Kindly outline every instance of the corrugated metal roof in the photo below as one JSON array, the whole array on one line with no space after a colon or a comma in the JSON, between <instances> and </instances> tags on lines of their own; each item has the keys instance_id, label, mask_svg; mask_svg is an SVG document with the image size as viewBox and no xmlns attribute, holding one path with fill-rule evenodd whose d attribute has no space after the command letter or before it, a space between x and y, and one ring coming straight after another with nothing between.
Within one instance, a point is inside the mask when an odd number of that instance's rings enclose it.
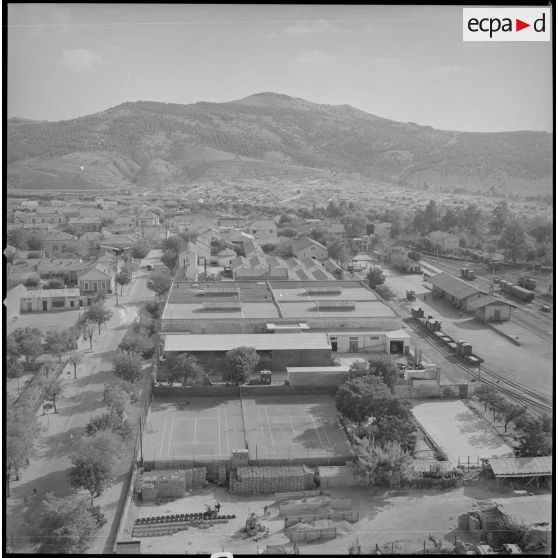
<instances>
[{"instance_id":1,"label":"corrugated metal roof","mask_svg":"<svg viewBox=\"0 0 558 558\"><path fill-rule=\"evenodd\" d=\"M496 477L506 477L529 476L545 475L550 476L553 474L553 469L552 456L545 456L541 457L504 458L493 458L488 461Z\"/></svg>"},{"instance_id":2,"label":"corrugated metal roof","mask_svg":"<svg viewBox=\"0 0 558 558\"><path fill-rule=\"evenodd\" d=\"M298 350L303 349L307 350L326 349L331 350L326 333L321 333L308 333L300 334L296 333L250 334L236 334L220 335L216 334L200 335L171 334L165 336L164 347L164 352L203 352L228 351L242 346L253 347L257 350Z\"/></svg>"},{"instance_id":3,"label":"corrugated metal roof","mask_svg":"<svg viewBox=\"0 0 558 558\"><path fill-rule=\"evenodd\" d=\"M463 299L482 291L458 278L452 276L444 272L431 276L429 280L432 284L445 292L458 299Z\"/></svg>"},{"instance_id":4,"label":"corrugated metal roof","mask_svg":"<svg viewBox=\"0 0 558 558\"><path fill-rule=\"evenodd\" d=\"M528 526L535 526L537 525L550 528L552 520L552 494L545 494L543 495L538 495L522 497L494 499L501 513L513 519L519 523Z\"/></svg>"}]
</instances>

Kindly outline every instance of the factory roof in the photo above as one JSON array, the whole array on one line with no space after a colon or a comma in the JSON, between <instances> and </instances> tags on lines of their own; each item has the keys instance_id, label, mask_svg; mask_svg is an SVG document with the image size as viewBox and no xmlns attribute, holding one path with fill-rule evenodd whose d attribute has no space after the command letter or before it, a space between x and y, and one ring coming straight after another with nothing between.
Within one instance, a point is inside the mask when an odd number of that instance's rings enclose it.
<instances>
[{"instance_id":1,"label":"factory roof","mask_svg":"<svg viewBox=\"0 0 558 558\"><path fill-rule=\"evenodd\" d=\"M164 346L164 352L203 352L228 351L240 347L253 347L257 350L308 350L331 349L326 333L306 333L302 334L292 333L283 334L279 333L267 334L230 334L226 335L214 334L195 335L181 334L165 335Z\"/></svg>"},{"instance_id":2,"label":"factory roof","mask_svg":"<svg viewBox=\"0 0 558 558\"><path fill-rule=\"evenodd\" d=\"M443 272L432 276L428 279L433 285L452 296L458 299L464 299L477 293L481 292L477 288L466 282L449 274Z\"/></svg>"},{"instance_id":3,"label":"factory roof","mask_svg":"<svg viewBox=\"0 0 558 558\"><path fill-rule=\"evenodd\" d=\"M553 472L552 456L544 456L542 457L525 457L517 458L513 457L507 458L493 458L489 460L489 464L493 471L496 477L518 477L541 476L551 476Z\"/></svg>"}]
</instances>

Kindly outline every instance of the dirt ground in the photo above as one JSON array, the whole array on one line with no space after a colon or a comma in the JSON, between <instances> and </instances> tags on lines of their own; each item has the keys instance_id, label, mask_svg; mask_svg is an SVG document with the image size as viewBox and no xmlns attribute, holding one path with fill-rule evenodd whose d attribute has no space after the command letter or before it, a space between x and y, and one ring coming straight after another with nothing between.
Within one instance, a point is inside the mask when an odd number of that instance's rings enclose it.
<instances>
[{"instance_id":1,"label":"dirt ground","mask_svg":"<svg viewBox=\"0 0 558 558\"><path fill-rule=\"evenodd\" d=\"M357 487L330 489L331 498L351 498L353 503L352 509L360 511L360 520L352 524L345 521L336 521L337 535L335 539L310 544L298 543L300 554L348 554L348 548L358 540L363 554L370 554L377 546L384 547L391 553L391 542L395 553L422 553L425 542L427 548L433 548L433 543L428 539L430 535L443 540L448 549L452 547L454 536L467 540L467 535L457 531L457 516L472 509L477 498L487 498L486 491L468 487L442 491L406 490L388 491L376 488L365 489ZM210 553L224 550L242 554L255 554L270 545L278 545L291 550L293 546L284 533L284 517L279 516L273 495L242 497L232 496L226 489L211 485L183 498L162 505L149 504L131 505L126 530L129 535L136 517L204 511L206 504L222 503L221 513L237 517L225 524L218 524L203 530L192 528L170 536L141 538L141 552L148 554L183 554ZM269 529L269 536L254 540L246 535L243 530L246 518L252 511L260 518L261 524ZM263 517L265 505L270 506L267 517Z\"/></svg>"}]
</instances>

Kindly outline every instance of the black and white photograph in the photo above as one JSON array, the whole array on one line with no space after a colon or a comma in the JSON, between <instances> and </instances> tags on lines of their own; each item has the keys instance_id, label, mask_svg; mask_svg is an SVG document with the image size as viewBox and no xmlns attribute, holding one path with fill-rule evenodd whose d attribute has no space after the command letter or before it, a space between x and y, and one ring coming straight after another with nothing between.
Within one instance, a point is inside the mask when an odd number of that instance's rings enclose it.
<instances>
[{"instance_id":1,"label":"black and white photograph","mask_svg":"<svg viewBox=\"0 0 558 558\"><path fill-rule=\"evenodd\" d=\"M553 4L502 5L90 3L4 3L3 295L4 309L4 552L18 554L287 555L554 554L553 434L554 430L555 49Z\"/></svg>"}]
</instances>

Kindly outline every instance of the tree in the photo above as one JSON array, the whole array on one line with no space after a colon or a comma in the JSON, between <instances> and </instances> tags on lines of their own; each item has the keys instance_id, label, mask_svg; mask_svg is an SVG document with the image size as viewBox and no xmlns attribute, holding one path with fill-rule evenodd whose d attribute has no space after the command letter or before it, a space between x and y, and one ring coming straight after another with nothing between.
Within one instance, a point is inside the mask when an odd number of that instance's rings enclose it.
<instances>
[{"instance_id":1,"label":"tree","mask_svg":"<svg viewBox=\"0 0 558 558\"><path fill-rule=\"evenodd\" d=\"M513 404L507 400L503 400L500 405L500 410L503 414L504 418L504 431L507 432L507 427L510 421L514 421L520 416L526 413L526 407Z\"/></svg>"},{"instance_id":2,"label":"tree","mask_svg":"<svg viewBox=\"0 0 558 558\"><path fill-rule=\"evenodd\" d=\"M83 354L77 351L72 351L69 355L69 362L73 365L74 369L74 378L77 379L77 367L83 360Z\"/></svg>"},{"instance_id":3,"label":"tree","mask_svg":"<svg viewBox=\"0 0 558 558\"><path fill-rule=\"evenodd\" d=\"M357 448L358 461L355 465L355 473L359 476L365 476L372 483L379 486L385 486L389 487L396 486L413 478L414 474L411 464L411 455L401 447L399 443L394 441L388 442L382 446L365 439L362 444Z\"/></svg>"},{"instance_id":4,"label":"tree","mask_svg":"<svg viewBox=\"0 0 558 558\"><path fill-rule=\"evenodd\" d=\"M385 280L385 277L381 268L378 267L370 268L370 269L367 275L368 284L371 289L376 289L377 286L383 284Z\"/></svg>"},{"instance_id":5,"label":"tree","mask_svg":"<svg viewBox=\"0 0 558 558\"><path fill-rule=\"evenodd\" d=\"M8 401L6 416L6 432L4 455L6 478L6 493L9 498L10 494L10 479L13 473L17 477L20 470L29 464L29 458L31 454L35 437L39 431L39 425L35 413L28 407L24 405L14 405L12 401Z\"/></svg>"},{"instance_id":6,"label":"tree","mask_svg":"<svg viewBox=\"0 0 558 558\"><path fill-rule=\"evenodd\" d=\"M128 270L123 269L115 275L115 284L116 304L118 304L118 290L117 286L120 285L120 295L122 295L123 287L131 282L132 278L131 273L128 272Z\"/></svg>"},{"instance_id":7,"label":"tree","mask_svg":"<svg viewBox=\"0 0 558 558\"><path fill-rule=\"evenodd\" d=\"M553 454L551 444L547 436L543 431L543 425L541 419L531 419L523 422L522 426L523 432L514 451L515 457L528 457L545 456Z\"/></svg>"},{"instance_id":8,"label":"tree","mask_svg":"<svg viewBox=\"0 0 558 558\"><path fill-rule=\"evenodd\" d=\"M29 235L28 231L22 228L15 228L7 231L7 244L11 245L20 250L27 250L27 239Z\"/></svg>"},{"instance_id":9,"label":"tree","mask_svg":"<svg viewBox=\"0 0 558 558\"><path fill-rule=\"evenodd\" d=\"M41 346L43 334L39 329L26 327L24 328L18 328L9 335L10 351L16 350L18 356L25 356L25 363L34 362L41 353L43 351Z\"/></svg>"},{"instance_id":10,"label":"tree","mask_svg":"<svg viewBox=\"0 0 558 558\"><path fill-rule=\"evenodd\" d=\"M151 248L149 243L145 239L141 239L133 245L130 251L131 257L140 260L146 257L149 252Z\"/></svg>"},{"instance_id":11,"label":"tree","mask_svg":"<svg viewBox=\"0 0 558 558\"><path fill-rule=\"evenodd\" d=\"M103 303L97 303L92 306L86 311L85 315L86 319L97 324L98 326L98 332L100 336L101 330L101 326L111 319L112 315L113 315L111 310L104 308Z\"/></svg>"},{"instance_id":12,"label":"tree","mask_svg":"<svg viewBox=\"0 0 558 558\"><path fill-rule=\"evenodd\" d=\"M369 427L368 436L375 443L379 445L383 445L389 442L394 441L398 442L405 451L413 451L416 444L416 426L411 417L411 412L409 411L406 416L392 414L383 416L379 418Z\"/></svg>"},{"instance_id":13,"label":"tree","mask_svg":"<svg viewBox=\"0 0 558 558\"><path fill-rule=\"evenodd\" d=\"M385 285L378 285L375 289L375 291L381 298L385 300L389 300L395 297L395 293L394 292L389 286Z\"/></svg>"},{"instance_id":14,"label":"tree","mask_svg":"<svg viewBox=\"0 0 558 558\"><path fill-rule=\"evenodd\" d=\"M155 351L155 344L147 336L145 332L141 333L131 333L129 332L120 344L118 348L122 351L135 352L141 354L144 359L148 359L152 357Z\"/></svg>"},{"instance_id":15,"label":"tree","mask_svg":"<svg viewBox=\"0 0 558 558\"><path fill-rule=\"evenodd\" d=\"M63 280L54 278L56 279L50 279L47 283L46 288L49 289L61 289L65 288L65 285Z\"/></svg>"},{"instance_id":16,"label":"tree","mask_svg":"<svg viewBox=\"0 0 558 558\"><path fill-rule=\"evenodd\" d=\"M37 234L33 233L28 237L27 242L27 249L30 250L42 250L44 247L43 238Z\"/></svg>"},{"instance_id":17,"label":"tree","mask_svg":"<svg viewBox=\"0 0 558 558\"><path fill-rule=\"evenodd\" d=\"M176 381L180 380L185 385L188 379L199 379L203 374L203 369L196 358L192 354L184 353L170 360L167 366L168 370L169 378L172 381Z\"/></svg>"},{"instance_id":18,"label":"tree","mask_svg":"<svg viewBox=\"0 0 558 558\"><path fill-rule=\"evenodd\" d=\"M173 250L165 250L160 258L162 263L169 268L171 272L175 269L178 259L178 252Z\"/></svg>"},{"instance_id":19,"label":"tree","mask_svg":"<svg viewBox=\"0 0 558 558\"><path fill-rule=\"evenodd\" d=\"M39 277L34 275L29 277L25 280L23 284L26 288L30 288L33 289L38 287L40 283L40 279Z\"/></svg>"},{"instance_id":20,"label":"tree","mask_svg":"<svg viewBox=\"0 0 558 558\"><path fill-rule=\"evenodd\" d=\"M147 287L151 290L161 299L169 290L172 284L172 278L167 274L160 272L156 272L151 275L150 279L147 284Z\"/></svg>"},{"instance_id":21,"label":"tree","mask_svg":"<svg viewBox=\"0 0 558 558\"><path fill-rule=\"evenodd\" d=\"M359 215L349 214L342 217L341 222L344 226L345 236L348 238L355 238L360 237L364 235L366 230L366 220L363 216Z\"/></svg>"},{"instance_id":22,"label":"tree","mask_svg":"<svg viewBox=\"0 0 558 558\"><path fill-rule=\"evenodd\" d=\"M393 399L392 393L382 380L374 376L366 376L357 378L344 383L338 389L336 395L336 408L345 416L351 420L360 424L372 414L374 409L377 413L380 408L386 404L386 402Z\"/></svg>"},{"instance_id":23,"label":"tree","mask_svg":"<svg viewBox=\"0 0 558 558\"><path fill-rule=\"evenodd\" d=\"M328 255L330 258L338 261L344 258L345 250L345 246L344 242L340 239L333 239L327 243Z\"/></svg>"},{"instance_id":24,"label":"tree","mask_svg":"<svg viewBox=\"0 0 558 558\"><path fill-rule=\"evenodd\" d=\"M117 444L113 435L106 433L99 433L91 439L83 440L78 447L76 452L70 456L72 466L68 472L69 481L72 486L78 488L83 488L89 491L91 495L91 508L93 505L93 497L100 496L109 485L114 476L113 472L115 459L117 450Z\"/></svg>"},{"instance_id":25,"label":"tree","mask_svg":"<svg viewBox=\"0 0 558 558\"><path fill-rule=\"evenodd\" d=\"M499 247L504 249L504 254L507 259L511 259L515 264L519 260L524 259L527 251L526 233L521 223L516 221L510 221L505 227L499 242Z\"/></svg>"},{"instance_id":26,"label":"tree","mask_svg":"<svg viewBox=\"0 0 558 558\"><path fill-rule=\"evenodd\" d=\"M507 202L505 200L501 200L492 211L493 218L490 224L491 230L493 233L497 234L501 233L504 228L509 220L511 219L512 215L511 211L509 210Z\"/></svg>"},{"instance_id":27,"label":"tree","mask_svg":"<svg viewBox=\"0 0 558 558\"><path fill-rule=\"evenodd\" d=\"M256 351L256 349L252 347L239 347L226 353L228 364L228 366L225 370L223 376L226 381L231 381L238 385L246 381L249 376L255 371L256 367L259 362L260 358Z\"/></svg>"},{"instance_id":28,"label":"tree","mask_svg":"<svg viewBox=\"0 0 558 558\"><path fill-rule=\"evenodd\" d=\"M160 317L161 309L161 303L158 299L153 299L145 304L145 308L146 310L152 318L156 320Z\"/></svg>"},{"instance_id":29,"label":"tree","mask_svg":"<svg viewBox=\"0 0 558 558\"><path fill-rule=\"evenodd\" d=\"M53 492L48 492L42 504L41 516L38 522L37 531L34 538L40 545L38 552L42 554L73 554L82 553L93 541L98 528L98 524L93 514L87 508L84 501L73 494L63 497L56 497Z\"/></svg>"},{"instance_id":30,"label":"tree","mask_svg":"<svg viewBox=\"0 0 558 558\"><path fill-rule=\"evenodd\" d=\"M139 353L133 352L119 351L114 356L112 360L114 374L118 377L132 383L140 379L141 377L143 361L141 356Z\"/></svg>"},{"instance_id":31,"label":"tree","mask_svg":"<svg viewBox=\"0 0 558 558\"><path fill-rule=\"evenodd\" d=\"M93 337L95 330L95 323L89 319L86 315L84 315L85 319L82 323L84 333L84 337L86 340L89 339L90 345L90 351L93 347Z\"/></svg>"},{"instance_id":32,"label":"tree","mask_svg":"<svg viewBox=\"0 0 558 558\"><path fill-rule=\"evenodd\" d=\"M44 395L46 400L52 402L54 409L55 414L57 413L56 402L58 396L62 394L64 388L60 379L52 377L45 381L44 388Z\"/></svg>"},{"instance_id":33,"label":"tree","mask_svg":"<svg viewBox=\"0 0 558 558\"><path fill-rule=\"evenodd\" d=\"M369 368L371 373L381 378L388 387L392 390L399 376L399 370L393 359L386 355L375 355L368 360Z\"/></svg>"},{"instance_id":34,"label":"tree","mask_svg":"<svg viewBox=\"0 0 558 558\"><path fill-rule=\"evenodd\" d=\"M74 331L70 329L62 330L61 331L53 330L48 331L45 338L45 343L50 349L52 353L59 357L59 362L62 362L62 356L67 352L76 348L76 339Z\"/></svg>"},{"instance_id":35,"label":"tree","mask_svg":"<svg viewBox=\"0 0 558 558\"><path fill-rule=\"evenodd\" d=\"M407 255L408 258L414 261L419 262L421 257L421 253L417 251L409 251Z\"/></svg>"}]
</instances>

